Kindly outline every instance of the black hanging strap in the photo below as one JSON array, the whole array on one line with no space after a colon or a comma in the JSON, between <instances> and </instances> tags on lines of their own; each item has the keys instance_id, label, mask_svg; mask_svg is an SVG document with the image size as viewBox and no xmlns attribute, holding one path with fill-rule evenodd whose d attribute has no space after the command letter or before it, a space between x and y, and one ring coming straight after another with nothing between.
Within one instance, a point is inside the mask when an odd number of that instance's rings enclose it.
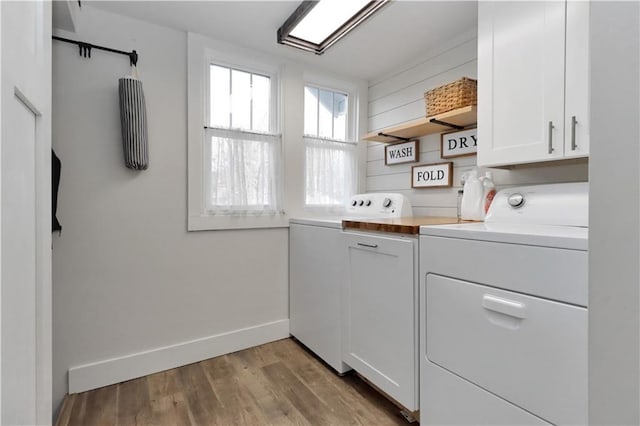
<instances>
[{"instance_id":1,"label":"black hanging strap","mask_svg":"<svg viewBox=\"0 0 640 426\"><path fill-rule=\"evenodd\" d=\"M134 49L130 52L123 51L80 41L73 40L60 37L56 36L52 36L53 40L55 40L78 45L79 49L79 55L86 58L91 58L91 50L96 49L110 52L124 55L128 56L130 60L130 64L133 66L137 65L138 59L138 54Z\"/></svg>"},{"instance_id":2,"label":"black hanging strap","mask_svg":"<svg viewBox=\"0 0 640 426\"><path fill-rule=\"evenodd\" d=\"M61 232L61 227L60 223L57 218L57 206L58 192L61 174L61 161L52 148L51 153L52 169L51 167L52 175L52 197L51 201L52 215L52 232Z\"/></svg>"}]
</instances>

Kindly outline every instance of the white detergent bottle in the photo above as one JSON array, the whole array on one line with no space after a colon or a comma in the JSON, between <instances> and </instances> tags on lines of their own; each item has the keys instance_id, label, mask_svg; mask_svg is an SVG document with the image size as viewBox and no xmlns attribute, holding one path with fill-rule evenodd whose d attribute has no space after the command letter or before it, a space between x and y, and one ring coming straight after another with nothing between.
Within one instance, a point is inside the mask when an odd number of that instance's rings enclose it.
<instances>
[{"instance_id":1,"label":"white detergent bottle","mask_svg":"<svg viewBox=\"0 0 640 426\"><path fill-rule=\"evenodd\" d=\"M493 181L493 175L491 171L487 171L482 179L483 189L484 189L483 193L484 213L486 215L493 200L496 194L496 189L495 185Z\"/></svg>"},{"instance_id":2,"label":"white detergent bottle","mask_svg":"<svg viewBox=\"0 0 640 426\"><path fill-rule=\"evenodd\" d=\"M468 220L483 221L485 216L484 209L484 189L482 181L478 178L478 170L475 168L464 175L464 191L461 206L461 219Z\"/></svg>"}]
</instances>

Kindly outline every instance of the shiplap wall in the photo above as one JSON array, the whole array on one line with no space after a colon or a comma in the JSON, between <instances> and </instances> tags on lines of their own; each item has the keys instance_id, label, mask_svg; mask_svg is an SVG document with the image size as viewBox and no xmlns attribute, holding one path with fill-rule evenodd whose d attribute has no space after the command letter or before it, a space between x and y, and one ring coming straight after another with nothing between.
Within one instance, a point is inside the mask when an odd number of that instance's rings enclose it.
<instances>
[{"instance_id":1,"label":"shiplap wall","mask_svg":"<svg viewBox=\"0 0 640 426\"><path fill-rule=\"evenodd\" d=\"M377 78L369 83L368 131L378 131L384 128L420 118L425 115L424 92L465 76L475 78L477 73L477 31L470 31L429 53L415 62L399 68L396 72ZM460 187L460 175L476 165L476 156L462 157L445 160L440 159L440 133L420 138L419 163L384 166L384 143L368 142L366 180L368 192L399 192L408 196L414 208L414 215L456 216L457 192ZM495 182L498 188L510 185L517 185L580 181L588 181L588 167L586 161L579 162L526 166L519 166L512 170L493 169ZM453 188L411 189L411 165L451 161L454 165Z\"/></svg>"}]
</instances>

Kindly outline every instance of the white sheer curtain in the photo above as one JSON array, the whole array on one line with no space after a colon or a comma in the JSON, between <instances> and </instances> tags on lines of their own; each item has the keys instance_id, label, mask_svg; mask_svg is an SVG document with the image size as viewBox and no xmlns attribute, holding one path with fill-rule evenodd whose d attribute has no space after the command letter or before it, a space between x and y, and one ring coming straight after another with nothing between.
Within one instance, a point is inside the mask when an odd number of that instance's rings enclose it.
<instances>
[{"instance_id":1,"label":"white sheer curtain","mask_svg":"<svg viewBox=\"0 0 640 426\"><path fill-rule=\"evenodd\" d=\"M205 157L205 208L212 214L273 214L281 212L281 198L277 175L280 169L281 145L281 136L226 129L209 128L205 130L205 146L207 151Z\"/></svg>"},{"instance_id":2,"label":"white sheer curtain","mask_svg":"<svg viewBox=\"0 0 640 426\"><path fill-rule=\"evenodd\" d=\"M343 209L346 201L355 192L357 184L357 144L354 143L304 136L305 150L305 205L310 208Z\"/></svg>"}]
</instances>

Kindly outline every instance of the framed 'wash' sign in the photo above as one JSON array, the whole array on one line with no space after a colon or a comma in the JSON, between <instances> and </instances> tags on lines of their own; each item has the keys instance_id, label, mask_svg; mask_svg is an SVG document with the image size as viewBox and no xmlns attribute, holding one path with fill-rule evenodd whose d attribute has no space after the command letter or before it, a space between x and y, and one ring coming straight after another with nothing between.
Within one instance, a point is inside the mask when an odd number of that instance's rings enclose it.
<instances>
[{"instance_id":1,"label":"framed 'wash' sign","mask_svg":"<svg viewBox=\"0 0 640 426\"><path fill-rule=\"evenodd\" d=\"M443 163L438 163L412 166L412 188L423 188L446 187L451 187L453 178L453 162L445 162Z\"/></svg>"},{"instance_id":2,"label":"framed 'wash' sign","mask_svg":"<svg viewBox=\"0 0 640 426\"><path fill-rule=\"evenodd\" d=\"M418 161L418 140L414 140L406 142L392 144L385 146L385 165L389 165L400 164Z\"/></svg>"}]
</instances>

